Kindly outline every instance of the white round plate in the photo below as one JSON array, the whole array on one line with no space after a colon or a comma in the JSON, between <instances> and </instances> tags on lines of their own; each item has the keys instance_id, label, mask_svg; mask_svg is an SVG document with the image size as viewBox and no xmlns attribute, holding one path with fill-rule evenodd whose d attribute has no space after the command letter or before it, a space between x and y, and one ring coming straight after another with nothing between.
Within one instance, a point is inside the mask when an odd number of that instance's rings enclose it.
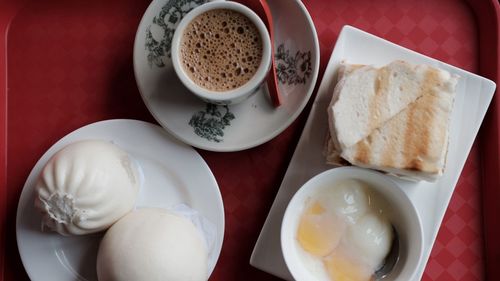
<instances>
[{"instance_id":1,"label":"white round plate","mask_svg":"<svg viewBox=\"0 0 500 281\"><path fill-rule=\"evenodd\" d=\"M136 34L133 57L135 77L142 97L150 112L162 126L180 140L193 146L210 151L238 151L259 145L273 138L289 126L305 107L312 93L317 79L320 61L319 45L315 27L309 14L300 0L276 1L269 1L274 20L275 40L274 56L277 62L278 83L285 103L276 109L271 104L267 89L265 85L253 96L241 103L227 106L218 106L204 103L186 89L175 74L170 57L170 47L173 34L178 23L186 13L193 8L208 1L206 0L153 0L143 16Z\"/></svg>"},{"instance_id":2,"label":"white round plate","mask_svg":"<svg viewBox=\"0 0 500 281\"><path fill-rule=\"evenodd\" d=\"M213 248L209 254L210 272L212 272L221 250L224 232L224 214L222 198L216 181L208 166L194 149L174 139L158 126L143 121L118 119L94 123L83 127L67 135L57 142L41 157L32 170L24 186L20 199L17 212L16 230L18 247L23 264L31 280L36 281L56 280L60 281L89 280L97 280L96 271L96 260L98 245L103 233L89 235L65 237L53 232L41 230L41 216L34 206L35 193L34 189L38 175L51 156L67 144L84 139L101 139L111 141L129 153L138 163L142 170L144 178L137 204L138 207L170 207L180 203L190 206L215 225L216 231L216 240Z\"/></svg>"}]
</instances>

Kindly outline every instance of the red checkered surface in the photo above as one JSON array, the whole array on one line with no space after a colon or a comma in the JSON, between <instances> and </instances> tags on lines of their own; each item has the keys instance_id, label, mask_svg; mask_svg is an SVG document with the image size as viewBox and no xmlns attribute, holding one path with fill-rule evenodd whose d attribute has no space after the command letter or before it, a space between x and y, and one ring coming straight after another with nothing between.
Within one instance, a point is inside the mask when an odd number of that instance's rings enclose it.
<instances>
[{"instance_id":1,"label":"red checkered surface","mask_svg":"<svg viewBox=\"0 0 500 281\"><path fill-rule=\"evenodd\" d=\"M132 48L136 28L150 0L94 1L77 0L73 1L34 1L25 5L13 20L8 34L7 57L8 90L7 127L7 188L0 194L6 202L6 219L1 222L6 235L2 280L28 280L20 260L15 241L15 211L23 184L33 166L41 155L57 140L73 130L89 123L109 118L134 118L154 122L141 99L135 83L132 64ZM352 25L414 50L473 72L477 72L478 63L477 27L471 9L462 0L339 0L331 1L305 0L305 4L315 22L321 46L320 80L341 27L345 24ZM273 280L277 278L249 266L250 255L285 172L310 109L311 102L298 119L286 130L270 142L242 152L222 153L199 151L212 170L219 183L225 206L226 230L222 252L211 280ZM480 200L479 147L475 145L470 155L448 209L424 275L424 280L482 280L484 275ZM256 0L241 1L255 7Z\"/></svg>"}]
</instances>

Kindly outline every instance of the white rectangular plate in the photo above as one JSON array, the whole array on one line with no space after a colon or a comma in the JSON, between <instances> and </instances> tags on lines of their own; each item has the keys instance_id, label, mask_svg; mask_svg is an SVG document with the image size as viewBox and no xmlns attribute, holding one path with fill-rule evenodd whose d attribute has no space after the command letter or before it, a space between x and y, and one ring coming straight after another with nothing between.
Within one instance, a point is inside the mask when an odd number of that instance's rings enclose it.
<instances>
[{"instance_id":1,"label":"white rectangular plate","mask_svg":"<svg viewBox=\"0 0 500 281\"><path fill-rule=\"evenodd\" d=\"M344 26L336 43L305 127L277 195L263 227L251 257L250 264L260 269L285 279L292 279L283 259L280 243L280 230L282 220L287 204L302 184L315 175L332 167L325 164L323 150L325 137L328 131L327 110L335 84L337 70L340 62L344 59L347 63L383 66L394 60L403 60L416 64L426 64L443 69L460 76L456 91L456 97L451 119L449 148L446 169L442 177L436 183L422 182L415 183L393 178L404 190L415 205L422 221L424 233L424 258L419 266L417 280L420 280L424 270L445 212L470 150L491 100L496 86L494 82L402 47L350 26Z\"/></svg>"}]
</instances>

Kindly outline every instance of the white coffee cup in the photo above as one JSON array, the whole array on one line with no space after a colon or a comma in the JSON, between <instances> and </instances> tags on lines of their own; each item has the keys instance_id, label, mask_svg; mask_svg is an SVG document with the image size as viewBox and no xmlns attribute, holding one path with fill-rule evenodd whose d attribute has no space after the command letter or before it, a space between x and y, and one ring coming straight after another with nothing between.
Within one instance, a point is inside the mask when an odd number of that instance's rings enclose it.
<instances>
[{"instance_id":1,"label":"white coffee cup","mask_svg":"<svg viewBox=\"0 0 500 281\"><path fill-rule=\"evenodd\" d=\"M287 266L295 280L300 281L306 280L310 281L317 280L316 276L306 265L302 257L304 252L296 239L300 217L305 208L306 202L311 196L328 188L334 187L336 183L348 179L357 179L366 183L386 201L392 211L386 213L387 218L391 223L397 232L399 241L399 259L391 272L384 280L413 280L417 269L423 257L423 245L424 241L422 223L414 205L403 190L393 181L381 173L356 167L342 167L328 170L313 177L300 188L289 203L285 212L281 228L281 242L282 252Z\"/></svg>"},{"instance_id":2,"label":"white coffee cup","mask_svg":"<svg viewBox=\"0 0 500 281\"><path fill-rule=\"evenodd\" d=\"M190 11L180 22L173 36L171 54L174 70L181 81L190 91L203 100L207 102L222 105L234 104L243 101L256 92L262 84L267 75L271 65L271 58L272 52L270 38L266 27L257 14L247 7L238 3L227 1L216 1L204 4ZM219 9L226 9L236 11L247 17L256 27L262 40L262 58L258 68L250 80L238 88L226 91L214 91L204 88L193 82L182 65L180 53L181 43L184 32L189 23L198 16L208 11Z\"/></svg>"}]
</instances>

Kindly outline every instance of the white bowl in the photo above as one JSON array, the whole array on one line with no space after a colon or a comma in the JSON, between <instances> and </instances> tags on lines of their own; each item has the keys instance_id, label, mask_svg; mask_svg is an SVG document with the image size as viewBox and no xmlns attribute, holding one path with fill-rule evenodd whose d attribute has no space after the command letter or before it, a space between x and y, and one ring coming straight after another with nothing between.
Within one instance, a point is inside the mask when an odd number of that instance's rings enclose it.
<instances>
[{"instance_id":1,"label":"white bowl","mask_svg":"<svg viewBox=\"0 0 500 281\"><path fill-rule=\"evenodd\" d=\"M239 103L246 99L257 91L267 76L269 70L271 65L271 44L269 35L265 25L256 13L247 7L238 3L227 1L221 2L210 2L197 7L188 13L181 21L177 27L172 40L171 55L174 70L181 81L190 91L203 100L209 103L224 105ZM256 27L262 40L262 58L259 67L251 79L243 85L237 88L227 91L222 92L209 90L200 86L192 81L182 66L180 58L180 49L182 36L188 24L198 16L208 11L219 9L226 9L236 11L247 17Z\"/></svg>"},{"instance_id":2,"label":"white bowl","mask_svg":"<svg viewBox=\"0 0 500 281\"><path fill-rule=\"evenodd\" d=\"M416 272L423 255L423 232L420 218L413 204L397 184L381 173L360 168L352 167L342 167L328 170L315 176L305 183L297 192L287 206L281 228L281 245L284 258L287 266L295 280L300 281L304 280L311 281L316 279L315 275L306 267L300 255L300 246L297 242L296 235L300 216L304 210L306 200L321 191L330 188L337 182L348 179L357 179L366 183L385 199L390 206L386 215L398 233L399 241L399 260L390 274L383 280L412 280Z\"/></svg>"}]
</instances>

